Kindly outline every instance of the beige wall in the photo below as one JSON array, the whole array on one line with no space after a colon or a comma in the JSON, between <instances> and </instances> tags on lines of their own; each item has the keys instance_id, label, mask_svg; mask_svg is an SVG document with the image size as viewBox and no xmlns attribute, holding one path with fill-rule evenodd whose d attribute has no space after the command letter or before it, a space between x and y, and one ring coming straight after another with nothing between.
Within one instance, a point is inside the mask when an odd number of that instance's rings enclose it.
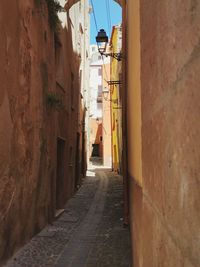
<instances>
[{"instance_id":1,"label":"beige wall","mask_svg":"<svg viewBox=\"0 0 200 267\"><path fill-rule=\"evenodd\" d=\"M199 41L200 3L193 1L139 1L128 0L127 5L128 27L127 31L128 59L128 121L127 125L128 133L128 145L130 185L130 204L134 267L161 267L165 266L196 267L200 266L200 258L199 254L200 244L198 237L200 235L199 202L200 144L199 138L200 130L199 118L200 110L199 100L200 96L199 86L200 80L198 72L200 66L199 55Z\"/></svg>"}]
</instances>

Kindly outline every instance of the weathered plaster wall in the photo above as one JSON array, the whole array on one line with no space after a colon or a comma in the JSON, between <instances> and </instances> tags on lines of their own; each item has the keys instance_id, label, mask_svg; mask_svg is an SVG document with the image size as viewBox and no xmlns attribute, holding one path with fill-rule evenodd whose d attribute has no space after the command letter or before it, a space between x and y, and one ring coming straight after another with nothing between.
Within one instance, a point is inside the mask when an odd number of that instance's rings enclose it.
<instances>
[{"instance_id":1,"label":"weathered plaster wall","mask_svg":"<svg viewBox=\"0 0 200 267\"><path fill-rule=\"evenodd\" d=\"M129 174L134 177L138 184L142 185L142 175L141 152L142 148L141 147L142 142L141 139L141 97L140 62L140 17L139 10L140 6L139 4L139 0L134 1L129 1L127 4L127 16L128 20L127 29L127 85L128 88L127 93L127 120L129 148L128 151L128 156Z\"/></svg>"},{"instance_id":2,"label":"weathered plaster wall","mask_svg":"<svg viewBox=\"0 0 200 267\"><path fill-rule=\"evenodd\" d=\"M75 188L75 176L77 144L76 134L80 130L78 122L80 95L79 73L80 57L73 51L71 25L66 29L61 29L60 34L61 50L57 50L53 32L49 27L47 7L44 0L42 5L36 6L33 0L10 2L2 0L0 4L0 37L1 41L0 58L1 65L0 78L1 87L0 92L0 266L18 248L28 240L48 222L53 219L55 210L58 206L62 206L73 193ZM57 195L58 178L57 162L57 151L58 137L64 139L66 144L64 148L63 159L65 163L62 172L62 180L58 185L62 189L59 193L59 201ZM58 109L49 105L48 97L50 92L56 92L62 100L63 107ZM62 56L57 62L57 52Z\"/></svg>"},{"instance_id":3,"label":"weathered plaster wall","mask_svg":"<svg viewBox=\"0 0 200 267\"><path fill-rule=\"evenodd\" d=\"M135 267L139 266L148 267L166 266L195 267L200 266L200 257L199 253L200 245L200 216L200 193L199 189L200 171L200 143L199 139L200 131L199 117L200 113L200 93L199 89L200 79L199 73L200 63L200 3L196 1L156 1L140 0L140 8L137 12L140 16L141 70L140 80L141 78L142 152L142 184L136 185L138 179L133 176L131 180L131 207L134 259ZM137 159L132 158L133 165L129 160L129 172ZM133 112L137 109L135 105Z\"/></svg>"},{"instance_id":4,"label":"weathered plaster wall","mask_svg":"<svg viewBox=\"0 0 200 267\"><path fill-rule=\"evenodd\" d=\"M1 49L0 55L2 66L0 74L1 85L0 108L1 120L0 124L1 140L1 149L0 168L1 178L0 197L1 201L0 208L0 258L5 258L11 255L14 248L26 240L26 236L31 236L36 230L43 226L49 216L48 211L49 201L48 190L43 190L47 185L49 177L47 172L48 164L48 157L45 156L46 151L41 150L46 145L42 144L45 125L43 124L45 111L43 107L44 95L44 89L42 85L42 76L46 74L50 82L53 82L52 72L53 72L53 59L50 55L50 51L53 50L53 46L52 37L48 38L46 44L44 38L44 30L51 36L48 26L47 17L47 12L43 8L44 16L39 16L38 11L34 10L31 1L21 2L14 1L11 5L5 1L1 1L0 14L0 19ZM49 73L41 73L48 64L49 66ZM8 20L7 14L13 19ZM43 180L39 182L42 176Z\"/></svg>"},{"instance_id":5,"label":"weathered plaster wall","mask_svg":"<svg viewBox=\"0 0 200 267\"><path fill-rule=\"evenodd\" d=\"M141 71L140 34L140 0L134 1L127 1L126 10L127 8L126 17L127 22L126 35L127 39L126 48L127 61L126 65L127 71L126 77L127 87L127 135L127 139L128 176L129 182L128 180L130 198L129 211L133 250L132 256L133 256L132 262L134 263L134 267L143 266L141 261L142 259L142 250L141 227L141 219L142 195L141 191L142 179L142 156L141 117L141 74L140 69Z\"/></svg>"},{"instance_id":6,"label":"weathered plaster wall","mask_svg":"<svg viewBox=\"0 0 200 267\"><path fill-rule=\"evenodd\" d=\"M59 43L56 44L55 51L55 78L56 84L55 91L56 93L62 101L62 107L57 110L51 110L49 118L51 120L52 116L55 116L56 137L63 139L65 148L64 159L65 163L63 167L64 178L60 185L61 186L61 190L59 194L60 203L60 207L73 195L76 189L75 187L76 173L77 136L77 132L81 131L79 128L80 88L79 77L80 59L79 55L74 52L71 35L71 24L69 28L63 27L65 28L60 27L59 34ZM53 130L49 127L48 132L50 132ZM69 24L69 17L67 19Z\"/></svg>"}]
</instances>

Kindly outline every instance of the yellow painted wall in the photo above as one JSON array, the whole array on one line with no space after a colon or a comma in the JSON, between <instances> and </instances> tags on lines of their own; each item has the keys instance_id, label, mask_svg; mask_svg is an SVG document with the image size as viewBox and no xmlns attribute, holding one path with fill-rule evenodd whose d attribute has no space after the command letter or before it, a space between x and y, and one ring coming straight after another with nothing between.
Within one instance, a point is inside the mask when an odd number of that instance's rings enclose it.
<instances>
[{"instance_id":1,"label":"yellow painted wall","mask_svg":"<svg viewBox=\"0 0 200 267\"><path fill-rule=\"evenodd\" d=\"M122 143L122 128L121 117L122 119L121 112L121 104L119 92L119 85L113 85L110 87L111 95L111 101L112 123L112 148L113 164L113 168L116 172L121 170L121 165ZM111 81L119 81L120 79L121 67L121 62L115 59L112 59L111 64ZM120 26L114 26L113 29L111 43L111 52L115 53L119 52L118 43L119 41L120 43L119 36Z\"/></svg>"}]
</instances>

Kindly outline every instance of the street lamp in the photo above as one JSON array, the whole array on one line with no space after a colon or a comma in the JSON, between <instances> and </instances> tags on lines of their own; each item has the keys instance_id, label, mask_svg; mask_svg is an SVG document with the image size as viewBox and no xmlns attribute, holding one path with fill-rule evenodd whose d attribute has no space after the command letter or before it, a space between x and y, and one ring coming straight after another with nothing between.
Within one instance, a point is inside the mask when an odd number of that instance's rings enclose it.
<instances>
[{"instance_id":1,"label":"street lamp","mask_svg":"<svg viewBox=\"0 0 200 267\"><path fill-rule=\"evenodd\" d=\"M96 35L96 40L98 48L99 53L102 55L106 52L106 49L108 41L108 37L104 29L100 29L100 32L99 30L97 37Z\"/></svg>"},{"instance_id":2,"label":"street lamp","mask_svg":"<svg viewBox=\"0 0 200 267\"><path fill-rule=\"evenodd\" d=\"M109 97L109 89L105 87L102 92L102 93L104 100L109 101L110 101L108 97Z\"/></svg>"},{"instance_id":3,"label":"street lamp","mask_svg":"<svg viewBox=\"0 0 200 267\"><path fill-rule=\"evenodd\" d=\"M108 88L105 87L103 91L102 90L103 97L105 101L109 101L114 103L117 104L118 102L118 98L116 99L111 99L111 96L109 99L109 96L110 92Z\"/></svg>"},{"instance_id":4,"label":"street lamp","mask_svg":"<svg viewBox=\"0 0 200 267\"><path fill-rule=\"evenodd\" d=\"M104 94L109 94L109 89L106 87L105 86L102 92Z\"/></svg>"},{"instance_id":5,"label":"street lamp","mask_svg":"<svg viewBox=\"0 0 200 267\"><path fill-rule=\"evenodd\" d=\"M107 56L105 57L109 56L114 58L119 61L121 61L122 57L122 54L120 53L106 53L106 49L108 41L108 37L104 29L100 29L100 32L99 30L97 37L96 35L96 40L98 48L99 53L102 55Z\"/></svg>"}]
</instances>

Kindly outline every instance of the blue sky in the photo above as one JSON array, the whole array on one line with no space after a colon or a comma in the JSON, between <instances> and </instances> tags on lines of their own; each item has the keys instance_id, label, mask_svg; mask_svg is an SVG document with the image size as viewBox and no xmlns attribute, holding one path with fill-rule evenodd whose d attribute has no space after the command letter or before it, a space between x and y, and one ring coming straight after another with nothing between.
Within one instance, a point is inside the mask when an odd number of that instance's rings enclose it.
<instances>
[{"instance_id":1,"label":"blue sky","mask_svg":"<svg viewBox=\"0 0 200 267\"><path fill-rule=\"evenodd\" d=\"M93 0L95 14L96 16L98 30L102 28L105 29L106 32L109 37L109 33L113 30L109 29L106 8L106 0ZM109 3L110 8L111 26L116 25L120 23L122 19L121 18L121 8L117 3L112 0L107 0ZM91 31L90 42L91 44L95 44L96 42L95 38L97 34L96 26L95 25L93 13L92 12L90 17L91 21Z\"/></svg>"}]
</instances>

